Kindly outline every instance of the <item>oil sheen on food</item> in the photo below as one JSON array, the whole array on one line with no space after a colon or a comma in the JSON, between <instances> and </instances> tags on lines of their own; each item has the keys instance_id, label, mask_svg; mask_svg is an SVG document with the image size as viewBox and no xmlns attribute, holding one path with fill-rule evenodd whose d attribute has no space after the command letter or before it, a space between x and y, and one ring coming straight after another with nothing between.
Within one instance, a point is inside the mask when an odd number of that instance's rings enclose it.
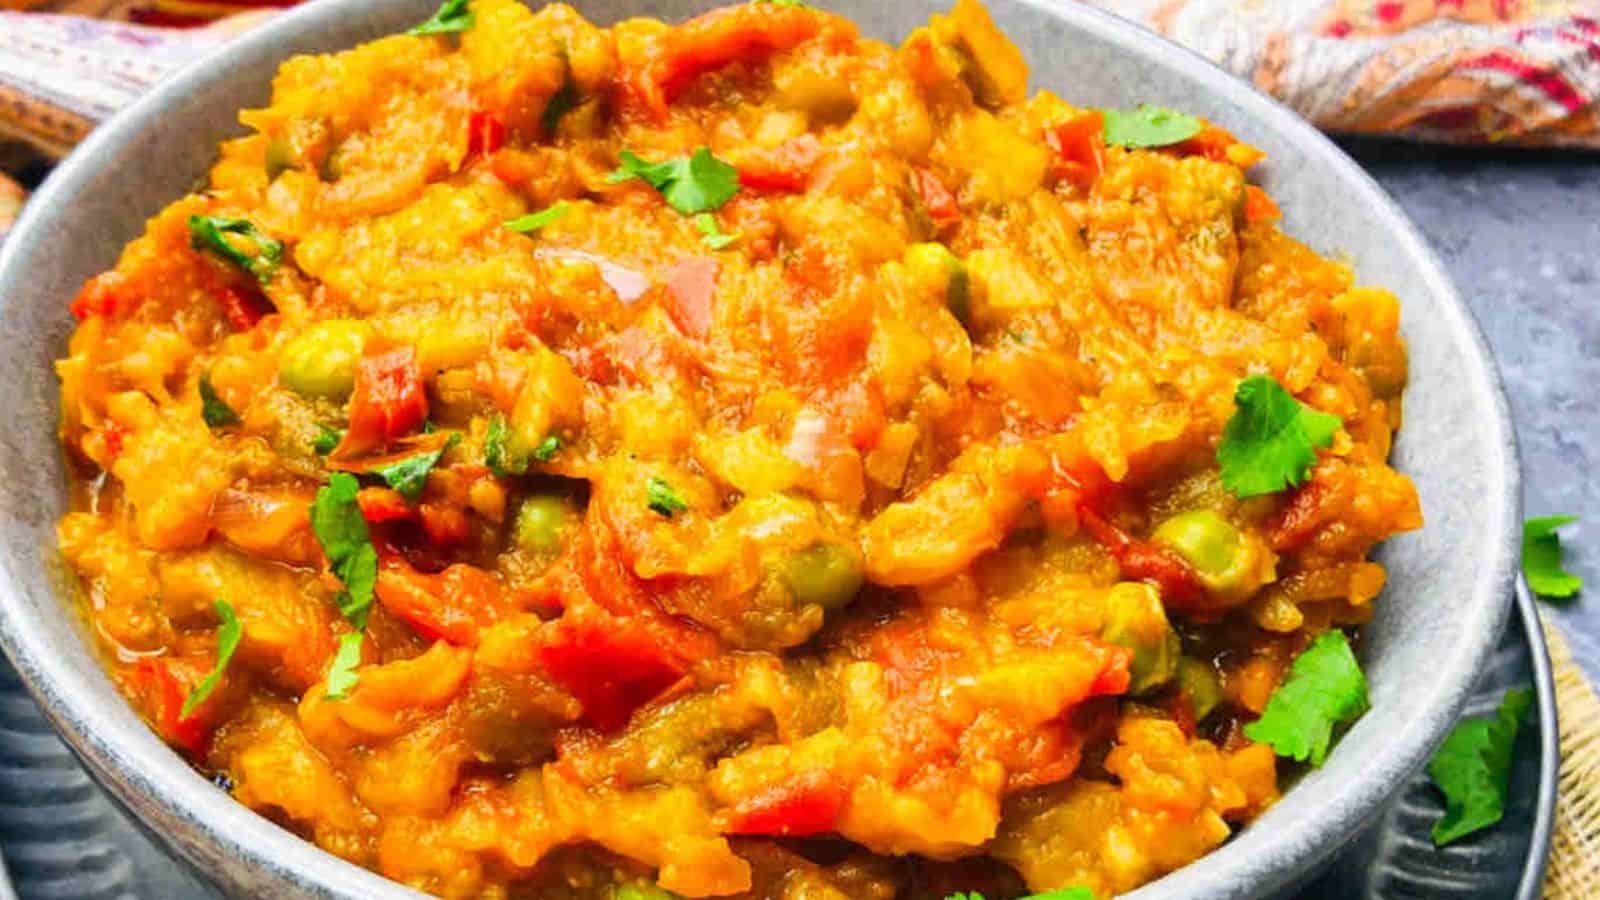
<instances>
[{"instance_id":1,"label":"oil sheen on food","mask_svg":"<svg viewBox=\"0 0 1600 900\"><path fill-rule=\"evenodd\" d=\"M441 11L432 28L282 65L266 107L241 113L246 136L224 143L204 189L174 202L70 303L80 322L58 367L75 505L58 530L110 678L155 731L241 803L351 862L443 897L937 899L965 890L999 900L1071 885L1112 897L1202 857L1272 804L1290 767L1244 735L1299 652L1321 633L1366 622L1385 575L1367 556L1375 542L1422 523L1413 486L1386 463L1407 373L1396 299L1280 232L1274 203L1247 179L1260 154L1214 124L1165 147L1107 146L1101 112L1027 86L1023 58L972 0L889 47L829 11L782 2L731 6L676 25L639 17L602 29L564 6L478 0ZM1342 423L1301 486L1242 499L1222 484L1216 450L1242 380L1259 374Z\"/></svg>"}]
</instances>

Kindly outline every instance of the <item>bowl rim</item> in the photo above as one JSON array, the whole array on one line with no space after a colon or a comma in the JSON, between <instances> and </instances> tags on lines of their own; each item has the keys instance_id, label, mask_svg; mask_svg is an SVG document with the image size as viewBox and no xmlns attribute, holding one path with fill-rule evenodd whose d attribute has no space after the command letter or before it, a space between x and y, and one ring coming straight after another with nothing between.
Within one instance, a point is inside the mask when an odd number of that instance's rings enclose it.
<instances>
[{"instance_id":1,"label":"bowl rim","mask_svg":"<svg viewBox=\"0 0 1600 900\"><path fill-rule=\"evenodd\" d=\"M1474 585L1461 651L1440 662L1431 695L1448 715L1417 715L1390 737L1387 753L1367 769L1367 777L1332 784L1318 807L1328 815L1280 822L1271 835L1249 829L1199 860L1126 896L1142 900L1260 896L1290 888L1332 856L1433 751L1467 699L1478 666L1491 650L1509 613L1519 547L1520 471L1509 405L1487 340L1434 253L1393 199L1334 143L1289 109L1195 53L1138 25L1091 7L1062 0L1015 0L1080 31L1146 58L1154 58L1237 107L1240 116L1280 134L1351 187L1381 218L1373 224L1398 241L1438 303L1437 316L1466 358L1458 383L1478 399L1493 421L1488 423L1486 479L1493 489L1481 502L1487 521L1483 575ZM52 654L14 587L19 575L0 563L0 644L48 718L99 782L209 878L276 897L289 885L298 895L334 898L418 897L422 894L323 851L215 789L169 748L135 747L80 688L104 673L80 674ZM97 170L99 158L153 127L158 110L226 78L226 59L264 54L286 59L322 28L344 18L361 0L312 0L196 59L95 130L45 181L0 247L0 288L21 276L13 272ZM0 313L9 306L9 297L0 297Z\"/></svg>"}]
</instances>

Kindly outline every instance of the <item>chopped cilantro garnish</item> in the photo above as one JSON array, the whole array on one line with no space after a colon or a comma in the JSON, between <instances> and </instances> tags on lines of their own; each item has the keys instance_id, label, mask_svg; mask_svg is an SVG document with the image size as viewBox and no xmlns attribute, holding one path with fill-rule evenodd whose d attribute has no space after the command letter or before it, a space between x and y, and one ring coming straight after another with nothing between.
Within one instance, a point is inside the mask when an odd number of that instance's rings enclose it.
<instances>
[{"instance_id":1,"label":"chopped cilantro garnish","mask_svg":"<svg viewBox=\"0 0 1600 900\"><path fill-rule=\"evenodd\" d=\"M710 249L719 251L740 238L740 233L727 234L722 232L715 218L709 213L699 213L694 218L694 223L704 236L701 242Z\"/></svg>"},{"instance_id":2,"label":"chopped cilantro garnish","mask_svg":"<svg viewBox=\"0 0 1600 900\"><path fill-rule=\"evenodd\" d=\"M358 631L345 634L340 637L335 655L327 676L327 687L325 698L333 700L341 700L347 697L350 690L357 684L358 678L356 670L361 661L361 652L363 641L363 633Z\"/></svg>"},{"instance_id":3,"label":"chopped cilantro garnish","mask_svg":"<svg viewBox=\"0 0 1600 900\"><path fill-rule=\"evenodd\" d=\"M497 476L502 477L526 473L527 460L514 458L507 445L507 427L504 418L497 415L490 420L486 432L484 445L486 466Z\"/></svg>"},{"instance_id":4,"label":"chopped cilantro garnish","mask_svg":"<svg viewBox=\"0 0 1600 900\"><path fill-rule=\"evenodd\" d=\"M377 570L377 555L357 499L359 485L355 477L347 473L335 472L330 474L328 484L319 489L310 510L311 526L329 561L330 568L346 587L337 600L342 614L359 630L364 628L372 600Z\"/></svg>"},{"instance_id":5,"label":"chopped cilantro garnish","mask_svg":"<svg viewBox=\"0 0 1600 900\"><path fill-rule=\"evenodd\" d=\"M504 223L506 228L524 234L534 232L560 219L570 210L571 204L566 201L559 201L545 209L510 220Z\"/></svg>"},{"instance_id":6,"label":"chopped cilantro garnish","mask_svg":"<svg viewBox=\"0 0 1600 900\"><path fill-rule=\"evenodd\" d=\"M1161 147L1182 142L1198 134L1202 128L1202 122L1193 116L1158 106L1142 105L1135 110L1129 111L1110 109L1103 110L1103 140L1107 144L1133 148Z\"/></svg>"},{"instance_id":7,"label":"chopped cilantro garnish","mask_svg":"<svg viewBox=\"0 0 1600 900\"><path fill-rule=\"evenodd\" d=\"M533 460L542 463L549 462L561 448L562 442L558 436L550 435L545 438L533 451L531 455Z\"/></svg>"},{"instance_id":8,"label":"chopped cilantro garnish","mask_svg":"<svg viewBox=\"0 0 1600 900\"><path fill-rule=\"evenodd\" d=\"M1369 707L1366 680L1342 631L1334 630L1321 635L1295 659L1287 678L1272 695L1261 717L1244 728L1245 737L1271 745L1278 755L1320 766L1325 759L1334 728L1358 719Z\"/></svg>"},{"instance_id":9,"label":"chopped cilantro garnish","mask_svg":"<svg viewBox=\"0 0 1600 900\"><path fill-rule=\"evenodd\" d=\"M262 284L268 283L283 257L284 247L282 243L267 236L248 220L213 216L191 215L188 220L192 248L210 251L251 274ZM254 255L244 252L227 239L228 234L240 235L253 243L256 251Z\"/></svg>"},{"instance_id":10,"label":"chopped cilantro garnish","mask_svg":"<svg viewBox=\"0 0 1600 900\"><path fill-rule=\"evenodd\" d=\"M392 488L413 504L420 498L428 474L445 452L458 443L460 435L452 433L444 444L433 450L419 452L388 464L375 467L370 471L381 478Z\"/></svg>"},{"instance_id":11,"label":"chopped cilantro garnish","mask_svg":"<svg viewBox=\"0 0 1600 900\"><path fill-rule=\"evenodd\" d=\"M617 183L639 178L659 192L670 206L685 215L693 215L718 209L739 191L738 172L733 166L713 156L708 148L701 146L689 157L669 160L659 163L649 163L627 150L620 151L620 167L608 176L608 182Z\"/></svg>"},{"instance_id":12,"label":"chopped cilantro garnish","mask_svg":"<svg viewBox=\"0 0 1600 900\"><path fill-rule=\"evenodd\" d=\"M1512 752L1519 729L1533 702L1532 691L1514 688L1507 691L1494 716L1468 719L1458 724L1429 762L1427 772L1445 798L1446 811L1433 827L1432 836L1436 846L1442 846L1498 822L1502 817L1507 793Z\"/></svg>"},{"instance_id":13,"label":"chopped cilantro garnish","mask_svg":"<svg viewBox=\"0 0 1600 900\"><path fill-rule=\"evenodd\" d=\"M202 417L208 427L216 428L240 424L241 420L237 413L217 394L211 381L209 372L203 372L200 377L198 387L202 405Z\"/></svg>"},{"instance_id":14,"label":"chopped cilantro garnish","mask_svg":"<svg viewBox=\"0 0 1600 900\"><path fill-rule=\"evenodd\" d=\"M1241 498L1271 493L1303 484L1316 460L1315 449L1328 447L1341 422L1338 417L1317 411L1302 404L1271 377L1256 375L1241 380L1235 394L1236 413L1226 423L1216 455L1225 487Z\"/></svg>"},{"instance_id":15,"label":"chopped cilantro garnish","mask_svg":"<svg viewBox=\"0 0 1600 900\"><path fill-rule=\"evenodd\" d=\"M419 36L462 32L472 28L475 23L475 17L468 7L468 0L445 0L432 17L407 31L408 35Z\"/></svg>"},{"instance_id":16,"label":"chopped cilantro garnish","mask_svg":"<svg viewBox=\"0 0 1600 900\"><path fill-rule=\"evenodd\" d=\"M1581 578L1562 569L1562 547L1556 530L1578 520L1576 516L1560 515L1530 519L1524 523L1522 551L1522 569L1530 589L1541 598L1566 599L1575 595L1583 586Z\"/></svg>"},{"instance_id":17,"label":"chopped cilantro garnish","mask_svg":"<svg viewBox=\"0 0 1600 900\"><path fill-rule=\"evenodd\" d=\"M187 718L213 691L219 682L242 637L242 627L231 605L225 600L219 598L214 601L214 607L221 620L217 633L217 656L213 669L197 684L190 691L181 708L179 718Z\"/></svg>"},{"instance_id":18,"label":"chopped cilantro garnish","mask_svg":"<svg viewBox=\"0 0 1600 900\"><path fill-rule=\"evenodd\" d=\"M332 452L344 438L344 432L318 424L319 431L312 444L313 451L321 456L325 456Z\"/></svg>"},{"instance_id":19,"label":"chopped cilantro garnish","mask_svg":"<svg viewBox=\"0 0 1600 900\"><path fill-rule=\"evenodd\" d=\"M647 485L648 508L664 517L671 518L675 513L684 511L688 509L687 505L668 482L658 477L651 477Z\"/></svg>"}]
</instances>

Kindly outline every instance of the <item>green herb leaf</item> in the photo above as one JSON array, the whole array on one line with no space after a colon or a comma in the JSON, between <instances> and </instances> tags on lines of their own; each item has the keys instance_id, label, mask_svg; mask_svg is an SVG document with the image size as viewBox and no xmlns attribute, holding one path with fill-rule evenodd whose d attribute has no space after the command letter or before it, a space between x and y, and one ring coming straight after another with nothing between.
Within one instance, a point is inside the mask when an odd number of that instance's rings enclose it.
<instances>
[{"instance_id":1,"label":"green herb leaf","mask_svg":"<svg viewBox=\"0 0 1600 900\"><path fill-rule=\"evenodd\" d=\"M1244 735L1252 740L1272 745L1277 754L1319 767L1325 759L1334 729L1360 717L1369 707L1366 681L1343 632L1335 630L1321 635L1295 659L1287 678L1272 695L1260 719L1245 726Z\"/></svg>"},{"instance_id":2,"label":"green herb leaf","mask_svg":"<svg viewBox=\"0 0 1600 900\"><path fill-rule=\"evenodd\" d=\"M684 511L689 508L668 482L658 477L651 477L647 485L648 508L662 516L670 518L676 513Z\"/></svg>"},{"instance_id":3,"label":"green herb leaf","mask_svg":"<svg viewBox=\"0 0 1600 900\"><path fill-rule=\"evenodd\" d=\"M617 183L639 178L658 191L670 206L686 216L716 210L739 191L738 172L733 166L713 156L708 148L701 146L690 157L674 159L659 163L648 163L630 151L624 150L620 153L621 166L608 176L608 182Z\"/></svg>"},{"instance_id":4,"label":"green herb leaf","mask_svg":"<svg viewBox=\"0 0 1600 900\"><path fill-rule=\"evenodd\" d=\"M497 415L491 419L487 427L484 444L486 465L495 476L504 477L526 473L527 459L515 459L506 444L507 436L507 427L504 418Z\"/></svg>"},{"instance_id":5,"label":"green herb leaf","mask_svg":"<svg viewBox=\"0 0 1600 900\"><path fill-rule=\"evenodd\" d=\"M333 451L343 439L344 432L318 424L319 432L312 444L313 451L320 456L325 456Z\"/></svg>"},{"instance_id":6,"label":"green herb leaf","mask_svg":"<svg viewBox=\"0 0 1600 900\"><path fill-rule=\"evenodd\" d=\"M567 214L572 204L566 201L559 201L545 209L510 220L504 223L508 229L521 233L531 233L555 222Z\"/></svg>"},{"instance_id":7,"label":"green herb leaf","mask_svg":"<svg viewBox=\"0 0 1600 900\"><path fill-rule=\"evenodd\" d=\"M359 630L364 629L372 601L377 571L377 557L366 522L356 498L359 488L356 478L348 473L336 472L330 474L329 483L318 490L310 510L311 526L330 563L330 568L346 587L337 600L342 614Z\"/></svg>"},{"instance_id":8,"label":"green herb leaf","mask_svg":"<svg viewBox=\"0 0 1600 900\"><path fill-rule=\"evenodd\" d=\"M435 450L420 452L384 466L375 467L372 471L410 502L415 503L419 499L426 482L427 475L445 453L459 442L460 434L451 434L444 445Z\"/></svg>"},{"instance_id":9,"label":"green herb leaf","mask_svg":"<svg viewBox=\"0 0 1600 900\"><path fill-rule=\"evenodd\" d=\"M1570 514L1529 519L1524 523L1522 551L1522 568L1529 587L1535 594L1543 598L1566 599L1575 595L1584 586L1581 578L1562 569L1562 547L1556 530L1579 520Z\"/></svg>"},{"instance_id":10,"label":"green herb leaf","mask_svg":"<svg viewBox=\"0 0 1600 900\"><path fill-rule=\"evenodd\" d=\"M247 220L223 217L191 215L188 220L192 248L213 253L253 275L262 284L269 283L283 256L284 245L262 233L255 225ZM254 254L246 253L227 238L230 233L244 237L254 245Z\"/></svg>"},{"instance_id":11,"label":"green herb leaf","mask_svg":"<svg viewBox=\"0 0 1600 900\"><path fill-rule=\"evenodd\" d=\"M721 250L741 237L741 233L726 234L722 232L715 218L709 213L699 213L694 218L695 224L704 236L701 243L713 250Z\"/></svg>"},{"instance_id":12,"label":"green herb leaf","mask_svg":"<svg viewBox=\"0 0 1600 900\"><path fill-rule=\"evenodd\" d=\"M1428 764L1427 771L1445 798L1446 810L1431 831L1436 846L1442 846L1498 822L1502 817L1507 793L1511 760L1517 734L1533 702L1532 691L1514 688L1507 691L1494 716L1468 719L1458 724Z\"/></svg>"},{"instance_id":13,"label":"green herb leaf","mask_svg":"<svg viewBox=\"0 0 1600 900\"><path fill-rule=\"evenodd\" d=\"M240 424L241 420L238 414L217 394L211 381L209 372L203 372L200 377L198 387L202 405L202 417L207 426L213 429Z\"/></svg>"},{"instance_id":14,"label":"green herb leaf","mask_svg":"<svg viewBox=\"0 0 1600 900\"><path fill-rule=\"evenodd\" d=\"M1342 424L1338 417L1317 411L1302 404L1272 378L1257 374L1241 380L1235 394L1236 413L1226 423L1216 456L1220 465L1223 484L1239 498L1267 494L1303 484L1316 460L1316 449L1330 447L1334 434Z\"/></svg>"},{"instance_id":15,"label":"green herb leaf","mask_svg":"<svg viewBox=\"0 0 1600 900\"><path fill-rule=\"evenodd\" d=\"M217 657L213 670L191 689L181 708L179 718L188 718L197 706L205 701L217 686L242 637L242 626L230 604L221 598L214 600L214 607L221 620L217 633Z\"/></svg>"},{"instance_id":16,"label":"green herb leaf","mask_svg":"<svg viewBox=\"0 0 1600 900\"><path fill-rule=\"evenodd\" d=\"M532 451L532 460L542 463L549 462L562 447L562 442L558 436L549 435Z\"/></svg>"},{"instance_id":17,"label":"green herb leaf","mask_svg":"<svg viewBox=\"0 0 1600 900\"><path fill-rule=\"evenodd\" d=\"M1198 134L1203 126L1201 121L1193 116L1158 106L1143 105L1132 111L1110 109L1102 110L1104 124L1103 137L1105 143L1134 149L1166 146L1182 142Z\"/></svg>"},{"instance_id":18,"label":"green herb leaf","mask_svg":"<svg viewBox=\"0 0 1600 900\"><path fill-rule=\"evenodd\" d=\"M363 641L363 633L359 631L345 634L340 637L335 655L327 676L326 700L344 700L358 681L357 669L361 661L361 652Z\"/></svg>"},{"instance_id":19,"label":"green herb leaf","mask_svg":"<svg viewBox=\"0 0 1600 900\"><path fill-rule=\"evenodd\" d=\"M468 7L468 0L445 0L432 17L407 31L408 35L421 36L463 32L472 28L475 23L475 17Z\"/></svg>"}]
</instances>

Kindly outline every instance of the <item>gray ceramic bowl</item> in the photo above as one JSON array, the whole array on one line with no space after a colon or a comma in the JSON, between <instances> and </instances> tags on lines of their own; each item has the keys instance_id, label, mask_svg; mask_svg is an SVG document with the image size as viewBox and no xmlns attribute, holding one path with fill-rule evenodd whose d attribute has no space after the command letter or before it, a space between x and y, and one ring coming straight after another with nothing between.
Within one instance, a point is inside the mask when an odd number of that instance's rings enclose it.
<instances>
[{"instance_id":1,"label":"gray ceramic bowl","mask_svg":"<svg viewBox=\"0 0 1600 900\"><path fill-rule=\"evenodd\" d=\"M1259 821L1212 855L1135 893L1140 900L1260 897L1293 887L1346 842L1425 759L1452 723L1496 640L1509 607L1519 514L1518 469L1506 403L1482 337L1426 244L1386 195L1341 152L1297 117L1204 61L1144 31L1087 8L1046 0L992 0L991 9L1034 66L1033 82L1084 104L1125 106L1152 101L1211 117L1270 155L1254 175L1281 202L1286 230L1326 253L1347 255L1363 282L1386 286L1401 296L1413 375L1395 458L1420 488L1428 526L1390 542L1380 551L1391 578L1362 648L1374 707L1342 740L1325 766L1304 779ZM206 170L219 140L240 132L235 110L264 103L275 66L292 53L334 50L401 29L431 13L436 0L319 0L279 19L186 70L94 134L38 193L0 253L0 415L9 425L0 436L0 641L46 712L99 779L175 850L234 894L255 897L391 898L416 895L322 852L232 801L189 768L137 719L104 678L67 603L52 530L66 500L56 436L58 385L51 368L72 326L65 305L85 278L112 265L122 244L140 233L143 220L194 185ZM828 7L857 19L869 35L896 41L933 11L933 3L826 0ZM712 5L704 0L666 0L645 6L618 0L576 0L581 10L599 21L646 13L677 20Z\"/></svg>"}]
</instances>

